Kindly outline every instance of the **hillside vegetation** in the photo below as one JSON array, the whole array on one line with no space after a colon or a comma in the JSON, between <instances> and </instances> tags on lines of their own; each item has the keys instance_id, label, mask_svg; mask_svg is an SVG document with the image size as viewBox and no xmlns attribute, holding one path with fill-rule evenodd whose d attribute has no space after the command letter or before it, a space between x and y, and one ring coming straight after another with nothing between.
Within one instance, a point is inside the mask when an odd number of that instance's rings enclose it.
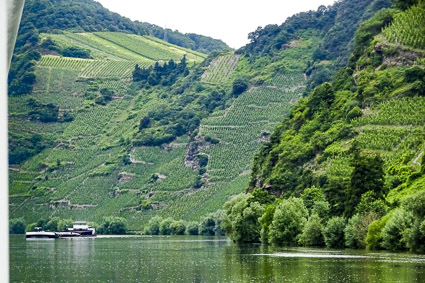
<instances>
[{"instance_id":1,"label":"hillside vegetation","mask_svg":"<svg viewBox=\"0 0 425 283\"><path fill-rule=\"evenodd\" d=\"M370 19L362 23L354 39L355 46L347 67L340 69L331 82L320 85L293 107L289 116L274 131L269 142L263 145L255 158L248 193L225 203L226 215L223 221L228 234L236 241L272 243L278 245L295 245L363 248L400 250L407 249L424 253L423 241L425 237L423 217L424 213L424 170L425 131L424 127L425 79L424 50L419 47L425 36L422 29L424 2L418 1L403 11L392 9L381 10ZM242 221L244 229L238 228L238 221Z\"/></svg>"},{"instance_id":2,"label":"hillside vegetation","mask_svg":"<svg viewBox=\"0 0 425 283\"><path fill-rule=\"evenodd\" d=\"M9 104L10 218L24 218L27 224L54 217L62 219L87 220L101 224L105 217L121 217L131 230L159 231L156 226L185 225L179 220L195 221L186 227L196 227L200 222L213 224L201 234L221 234L219 226L223 212L218 211L231 196L259 186L278 196L298 196L314 184L322 191L331 192L332 213L341 214L345 209L340 202L353 167L349 163L352 154L357 151L360 164L367 146L376 147L384 160L392 160L412 149L417 156L411 172L419 168L420 151L416 151L421 135L422 112L420 99L404 94L421 86L415 80L407 84L400 79L417 73L410 65L418 64L417 52L388 41L382 34L374 37L391 22L394 9L381 12L354 34L363 19L368 19L391 2L382 0L359 1L339 1L335 5L295 15L280 26L266 26L250 34L251 43L237 51L213 52L207 55L162 41L146 33L133 34L121 29L113 32L107 29L63 31L56 33L44 29L22 48L9 75ZM393 123L396 108L401 106L395 102L400 96L404 97L403 111L417 114ZM253 210L261 217L266 204L274 202L274 198L257 192L260 205ZM329 80L341 62L349 62L348 68L338 72L333 82L318 87L305 99L308 90ZM398 69L391 66L398 65L403 52L414 52L412 62ZM384 74L392 86L375 84ZM372 99L382 89L387 91L378 103ZM397 173L392 186L398 186L405 180ZM30 62L25 73L17 66ZM357 89L361 82L365 82L360 95ZM333 40L342 44L327 45ZM256 203L245 198L246 204ZM387 140L387 132L393 133Z\"/></svg>"}]
</instances>

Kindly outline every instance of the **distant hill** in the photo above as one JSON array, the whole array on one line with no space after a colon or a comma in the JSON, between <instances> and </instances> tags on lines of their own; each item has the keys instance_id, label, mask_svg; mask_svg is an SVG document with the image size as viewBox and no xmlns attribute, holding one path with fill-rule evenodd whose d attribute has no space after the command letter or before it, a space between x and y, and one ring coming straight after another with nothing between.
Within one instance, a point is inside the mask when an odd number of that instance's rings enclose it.
<instances>
[{"instance_id":1,"label":"distant hill","mask_svg":"<svg viewBox=\"0 0 425 283\"><path fill-rule=\"evenodd\" d=\"M167 36L164 35L165 30L157 26L149 24L131 20L116 13L111 12L99 3L92 0L75 0L71 1L63 0L26 0L23 13L21 27L26 28L32 26L37 29L39 33L60 33L61 31L80 32L94 32L109 31L114 32L118 31L141 35L152 35L161 39L165 39L170 43L204 53L226 49L230 49L223 41L204 36L195 34L184 34L167 29Z\"/></svg>"}]
</instances>

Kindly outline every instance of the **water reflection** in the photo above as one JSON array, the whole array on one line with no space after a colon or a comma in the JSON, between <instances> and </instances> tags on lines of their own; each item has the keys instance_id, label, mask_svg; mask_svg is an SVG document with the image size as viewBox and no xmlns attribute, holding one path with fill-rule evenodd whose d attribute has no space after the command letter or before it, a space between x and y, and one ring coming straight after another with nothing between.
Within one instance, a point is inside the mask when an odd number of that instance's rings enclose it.
<instances>
[{"instance_id":1,"label":"water reflection","mask_svg":"<svg viewBox=\"0 0 425 283\"><path fill-rule=\"evenodd\" d=\"M95 239L64 239L37 241L26 241L24 237L11 236L10 243L11 282L74 282L78 281L91 282L300 282L425 282L425 256L421 256L404 253L369 252L361 251L294 248L278 248L260 245L236 245L223 237L213 237L209 238L188 236L164 237L99 237Z\"/></svg>"}]
</instances>

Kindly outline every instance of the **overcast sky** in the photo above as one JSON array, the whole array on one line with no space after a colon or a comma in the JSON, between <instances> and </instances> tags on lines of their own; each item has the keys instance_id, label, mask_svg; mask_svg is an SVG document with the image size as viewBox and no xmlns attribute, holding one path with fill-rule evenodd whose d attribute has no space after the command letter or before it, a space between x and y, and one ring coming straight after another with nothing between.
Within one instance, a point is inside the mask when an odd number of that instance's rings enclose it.
<instances>
[{"instance_id":1,"label":"overcast sky","mask_svg":"<svg viewBox=\"0 0 425 283\"><path fill-rule=\"evenodd\" d=\"M321 5L329 6L336 0L249 0L242 1L236 0L123 0L95 0L111 11L116 12L133 20L137 20L176 30L185 33L195 33L204 35L223 40L232 48L238 48L248 43L247 34L253 31L259 26L263 27L268 24L280 24L284 22L287 17L299 12L317 9Z\"/></svg>"}]
</instances>

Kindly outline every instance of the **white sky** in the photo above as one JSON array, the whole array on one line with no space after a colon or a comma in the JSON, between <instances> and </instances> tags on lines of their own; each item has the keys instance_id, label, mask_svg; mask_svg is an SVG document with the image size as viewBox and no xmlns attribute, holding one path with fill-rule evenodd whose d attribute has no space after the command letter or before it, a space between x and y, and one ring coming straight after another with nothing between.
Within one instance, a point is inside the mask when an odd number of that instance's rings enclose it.
<instances>
[{"instance_id":1,"label":"white sky","mask_svg":"<svg viewBox=\"0 0 425 283\"><path fill-rule=\"evenodd\" d=\"M110 10L131 19L149 23L179 31L185 33L195 33L223 40L226 43L233 48L238 48L248 43L248 33L253 31L259 26L263 27L268 24L280 24L284 22L286 18L302 11L315 10L321 5L327 6L333 4L336 0L294 0L290 1L286 0L246 0L244 1L236 0L127 0L95 0Z\"/></svg>"}]
</instances>

